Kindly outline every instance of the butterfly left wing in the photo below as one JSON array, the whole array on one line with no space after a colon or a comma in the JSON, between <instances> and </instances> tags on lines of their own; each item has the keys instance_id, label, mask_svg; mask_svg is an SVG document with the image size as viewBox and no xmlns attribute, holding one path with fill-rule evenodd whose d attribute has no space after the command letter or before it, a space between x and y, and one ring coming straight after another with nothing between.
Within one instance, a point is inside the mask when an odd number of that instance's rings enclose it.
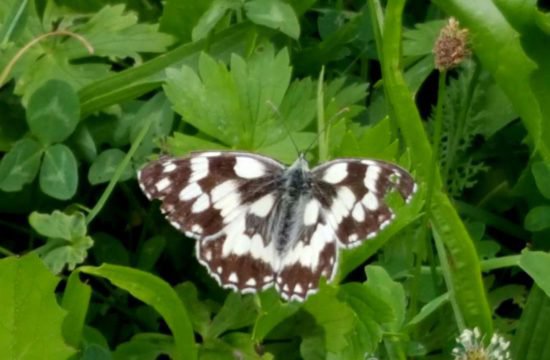
<instances>
[{"instance_id":1,"label":"butterfly left wing","mask_svg":"<svg viewBox=\"0 0 550 360\"><path fill-rule=\"evenodd\" d=\"M276 205L274 192L278 189L279 182L285 167L274 160L259 155L241 152L199 152L182 158L164 157L148 165L139 172L138 179L145 194L151 199L161 199L161 210L172 225L189 236L197 239L197 257L215 279L223 286L246 292L259 290L273 284L273 257L268 228L261 225L268 223L263 220Z\"/></svg>"},{"instance_id":2,"label":"butterfly left wing","mask_svg":"<svg viewBox=\"0 0 550 360\"><path fill-rule=\"evenodd\" d=\"M314 196L321 204L328 222L334 230L340 244L344 247L353 247L361 244L364 239L368 239L375 236L392 222L395 216L392 210L385 201L386 194L395 190L408 202L416 191L416 185L412 177L407 171L396 165L383 161L364 159L339 159L322 164L312 170Z\"/></svg>"}]
</instances>

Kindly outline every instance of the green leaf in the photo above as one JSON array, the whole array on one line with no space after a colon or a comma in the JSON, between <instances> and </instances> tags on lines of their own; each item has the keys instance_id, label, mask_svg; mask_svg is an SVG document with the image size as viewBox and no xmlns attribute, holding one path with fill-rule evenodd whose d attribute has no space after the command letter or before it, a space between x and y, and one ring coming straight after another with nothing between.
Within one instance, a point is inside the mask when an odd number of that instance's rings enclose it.
<instances>
[{"instance_id":1,"label":"green leaf","mask_svg":"<svg viewBox=\"0 0 550 360\"><path fill-rule=\"evenodd\" d=\"M538 286L534 285L532 288L518 326L511 344L512 359L517 360L548 360L550 357L546 354L550 354L550 331L548 331L548 325L550 322L550 297L541 290Z\"/></svg>"},{"instance_id":2,"label":"green leaf","mask_svg":"<svg viewBox=\"0 0 550 360\"><path fill-rule=\"evenodd\" d=\"M282 303L279 294L275 291L267 291L260 294L261 307L261 312L256 320L252 334L252 339L256 341L261 342L275 326L294 314L299 310L299 306L296 302Z\"/></svg>"},{"instance_id":3,"label":"green leaf","mask_svg":"<svg viewBox=\"0 0 550 360\"><path fill-rule=\"evenodd\" d=\"M524 224L525 228L529 231L534 232L541 231L550 228L550 206L538 206L531 209L526 216Z\"/></svg>"},{"instance_id":4,"label":"green leaf","mask_svg":"<svg viewBox=\"0 0 550 360\"><path fill-rule=\"evenodd\" d=\"M161 334L136 334L130 341L120 344L116 349L113 355L113 360L125 360L129 359L136 360L145 360L156 359L163 355L168 356L172 358L174 353L174 340L169 336Z\"/></svg>"},{"instance_id":5,"label":"green leaf","mask_svg":"<svg viewBox=\"0 0 550 360\"><path fill-rule=\"evenodd\" d=\"M424 305L421 309L407 324L407 326L413 326L417 325L427 318L445 304L449 302L449 293L445 293L433 299L428 303Z\"/></svg>"},{"instance_id":6,"label":"green leaf","mask_svg":"<svg viewBox=\"0 0 550 360\"><path fill-rule=\"evenodd\" d=\"M130 255L128 251L123 245L122 241L106 233L101 232L93 234L94 242L94 246L92 250L94 257L99 264L106 263L128 266L130 265Z\"/></svg>"},{"instance_id":7,"label":"green leaf","mask_svg":"<svg viewBox=\"0 0 550 360\"><path fill-rule=\"evenodd\" d=\"M259 310L254 298L250 296L244 296L230 291L222 307L213 319L205 337L209 339L216 338L226 331L241 328L250 325L252 325L258 316Z\"/></svg>"},{"instance_id":8,"label":"green leaf","mask_svg":"<svg viewBox=\"0 0 550 360\"><path fill-rule=\"evenodd\" d=\"M186 65L179 70L168 69L165 90L176 111L183 115L184 119L205 134L217 139L227 146L244 149L256 149L279 141L286 135L284 126L274 110L281 105L290 81L289 53L285 49L276 54L272 46L266 45L247 61L234 54L231 59L231 71L227 70L226 66L217 62L206 54L201 54L199 61L199 75ZM216 103L215 107L210 105Z\"/></svg>"},{"instance_id":9,"label":"green leaf","mask_svg":"<svg viewBox=\"0 0 550 360\"><path fill-rule=\"evenodd\" d=\"M314 332L310 334L306 334L304 338L312 340L318 338L313 342L323 345L320 350L324 349L329 353L337 353L345 349L348 343L347 339L353 331L355 326L355 316L350 306L339 300L329 291L321 291L311 297L303 304L303 308L308 314L312 316L316 323L321 329L320 333ZM307 358L306 354L301 351L303 357Z\"/></svg>"},{"instance_id":10,"label":"green leaf","mask_svg":"<svg viewBox=\"0 0 550 360\"><path fill-rule=\"evenodd\" d=\"M45 237L62 239L67 241L71 241L75 239L86 235L87 228L84 215L79 212L69 215L57 210L56 209L53 213L49 214L34 212L29 216L29 222L33 229Z\"/></svg>"},{"instance_id":11,"label":"green leaf","mask_svg":"<svg viewBox=\"0 0 550 360\"><path fill-rule=\"evenodd\" d=\"M428 21L416 24L414 29L408 29L403 31L403 56L420 56L431 55L433 51L434 45L440 31L447 22L444 20L434 20L432 21Z\"/></svg>"},{"instance_id":12,"label":"green leaf","mask_svg":"<svg viewBox=\"0 0 550 360\"><path fill-rule=\"evenodd\" d=\"M542 162L537 162L532 165L532 171L537 187L542 194L545 198L550 199L550 163Z\"/></svg>"},{"instance_id":13,"label":"green leaf","mask_svg":"<svg viewBox=\"0 0 550 360\"><path fill-rule=\"evenodd\" d=\"M174 41L172 36L158 32L158 24L139 24L137 14L125 11L125 4L107 5L97 12L85 24L78 24L75 18L75 24L71 29L86 39L94 49L94 56L107 56L117 58L132 57L139 60L138 53L157 53L165 51ZM63 46L66 56L71 59L77 58L89 55L80 42L70 37Z\"/></svg>"},{"instance_id":14,"label":"green leaf","mask_svg":"<svg viewBox=\"0 0 550 360\"><path fill-rule=\"evenodd\" d=\"M355 328L348 338L349 346L342 352L342 358L359 358L367 353L374 353L382 339L383 333L382 324L390 322L394 319L394 312L389 303L371 287L364 284L352 283L347 283L339 287L338 297L351 307L354 313L355 321Z\"/></svg>"},{"instance_id":15,"label":"green leaf","mask_svg":"<svg viewBox=\"0 0 550 360\"><path fill-rule=\"evenodd\" d=\"M127 291L133 296L153 307L163 318L172 332L174 339L175 347L173 355L174 359L179 360L188 359L193 360L197 358L197 349L195 344L192 326L185 308L175 292L165 281L149 273L122 266L104 264L99 267L91 267L87 266L78 268L80 272L105 278L112 282L114 285Z\"/></svg>"},{"instance_id":16,"label":"green leaf","mask_svg":"<svg viewBox=\"0 0 550 360\"><path fill-rule=\"evenodd\" d=\"M229 10L238 10L242 5L241 1L237 0L215 0L210 5L206 12L200 17L192 32L192 40L197 41L207 37L223 17L227 14Z\"/></svg>"},{"instance_id":17,"label":"green leaf","mask_svg":"<svg viewBox=\"0 0 550 360\"><path fill-rule=\"evenodd\" d=\"M539 251L524 251L521 255L519 263L520 267L529 274L540 288L550 297L550 278L547 276L550 272L550 253L543 252Z\"/></svg>"},{"instance_id":18,"label":"green leaf","mask_svg":"<svg viewBox=\"0 0 550 360\"><path fill-rule=\"evenodd\" d=\"M150 271L158 260L162 254L166 246L166 242L165 237L160 235L156 235L149 239L144 242L138 251L137 267L142 270L146 271Z\"/></svg>"},{"instance_id":19,"label":"green leaf","mask_svg":"<svg viewBox=\"0 0 550 360\"><path fill-rule=\"evenodd\" d=\"M67 312L67 316L63 323L63 334L65 339L68 344L76 348L80 348L87 312L91 296L91 289L89 285L85 284L80 281L78 272L72 272L67 282L62 300L62 306Z\"/></svg>"},{"instance_id":20,"label":"green leaf","mask_svg":"<svg viewBox=\"0 0 550 360\"><path fill-rule=\"evenodd\" d=\"M207 305L199 301L197 289L193 283L189 282L184 282L184 283L177 285L174 289L187 309L189 310L189 316L194 330L202 336L206 336L211 320L211 313Z\"/></svg>"},{"instance_id":21,"label":"green leaf","mask_svg":"<svg viewBox=\"0 0 550 360\"><path fill-rule=\"evenodd\" d=\"M160 31L171 34L179 38L181 43L186 43L191 41L191 36L192 30L196 25L199 19L210 6L213 0L195 1L191 2L175 0L168 0L163 3L163 12L160 21Z\"/></svg>"},{"instance_id":22,"label":"green leaf","mask_svg":"<svg viewBox=\"0 0 550 360\"><path fill-rule=\"evenodd\" d=\"M62 144L56 144L46 149L40 172L40 187L43 192L48 195L61 200L67 200L73 197L76 192L78 183L78 171L76 159L72 151L66 146Z\"/></svg>"},{"instance_id":23,"label":"green leaf","mask_svg":"<svg viewBox=\"0 0 550 360\"><path fill-rule=\"evenodd\" d=\"M90 167L88 174L88 180L92 185L96 185L110 181L116 170L121 163L126 154L122 150L114 148L106 150L99 154ZM129 165L124 171L119 181L125 181L132 178L135 175L132 169Z\"/></svg>"},{"instance_id":24,"label":"green leaf","mask_svg":"<svg viewBox=\"0 0 550 360\"><path fill-rule=\"evenodd\" d=\"M371 265L364 268L368 279L365 286L373 292L379 295L382 299L386 300L387 305L389 305L393 313L392 319L385 324L388 328L389 331L399 331L404 324L405 316L406 302L405 293L403 287L400 283L393 281L385 269L379 266Z\"/></svg>"},{"instance_id":25,"label":"green leaf","mask_svg":"<svg viewBox=\"0 0 550 360\"><path fill-rule=\"evenodd\" d=\"M278 30L295 39L298 39L300 32L300 26L294 9L289 5L279 0L252 0L245 3L245 10L248 18L254 23Z\"/></svg>"},{"instance_id":26,"label":"green leaf","mask_svg":"<svg viewBox=\"0 0 550 360\"><path fill-rule=\"evenodd\" d=\"M24 185L33 181L38 171L43 151L42 147L35 141L31 139L25 138L16 143L12 149L0 160L0 189L7 192L20 191Z\"/></svg>"},{"instance_id":27,"label":"green leaf","mask_svg":"<svg viewBox=\"0 0 550 360\"><path fill-rule=\"evenodd\" d=\"M44 236L48 237L47 243L35 250L41 257L48 267L55 273L59 273L67 265L70 271L77 265L83 262L87 256L87 250L93 245L93 241L90 237L86 235L86 224L84 215L79 212L69 215L56 210L51 214L41 214L34 211L29 217L29 222L36 231Z\"/></svg>"},{"instance_id":28,"label":"green leaf","mask_svg":"<svg viewBox=\"0 0 550 360\"><path fill-rule=\"evenodd\" d=\"M57 80L50 80L46 82L31 95L27 109L27 120L31 133L39 139L44 144L49 144L63 141L71 135L75 129L78 123L80 115L80 106L77 94L69 84L63 81Z\"/></svg>"},{"instance_id":29,"label":"green leaf","mask_svg":"<svg viewBox=\"0 0 550 360\"><path fill-rule=\"evenodd\" d=\"M74 349L68 346L62 336L62 324L65 318L65 313L56 302L55 289L58 281L35 255L29 254L23 257L9 257L0 260L0 277L2 281L0 285L0 349L2 349L2 357L6 359L67 359L76 353Z\"/></svg>"}]
</instances>

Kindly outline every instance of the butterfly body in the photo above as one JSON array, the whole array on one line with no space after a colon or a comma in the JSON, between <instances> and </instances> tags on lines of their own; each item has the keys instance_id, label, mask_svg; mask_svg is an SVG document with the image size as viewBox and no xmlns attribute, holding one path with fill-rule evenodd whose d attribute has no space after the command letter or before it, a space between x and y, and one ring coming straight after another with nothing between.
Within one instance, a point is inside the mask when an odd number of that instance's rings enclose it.
<instances>
[{"instance_id":1,"label":"butterfly body","mask_svg":"<svg viewBox=\"0 0 550 360\"><path fill-rule=\"evenodd\" d=\"M336 272L339 249L353 247L374 236L394 219L393 211L385 204L384 196L395 189L408 202L416 188L413 179L406 171L395 165L380 161L364 159L339 159L322 164L310 170L306 160L302 155L289 167L265 156L243 152L210 152L194 153L182 158L164 157L148 165L139 172L138 179L145 194L151 199L162 200L161 210L174 227L197 240L196 250L198 259L221 285L245 293L258 291L274 286L285 299L302 300L317 290L321 276L331 281Z\"/></svg>"}]
</instances>

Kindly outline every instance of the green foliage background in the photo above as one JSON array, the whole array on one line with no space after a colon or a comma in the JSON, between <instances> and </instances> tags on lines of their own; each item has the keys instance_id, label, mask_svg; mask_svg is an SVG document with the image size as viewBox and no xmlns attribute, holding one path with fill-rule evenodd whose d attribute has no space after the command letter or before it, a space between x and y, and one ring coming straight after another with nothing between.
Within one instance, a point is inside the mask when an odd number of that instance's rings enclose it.
<instances>
[{"instance_id":1,"label":"green foliage background","mask_svg":"<svg viewBox=\"0 0 550 360\"><path fill-rule=\"evenodd\" d=\"M532 1L500 0L369 1L259 0L156 1L112 0L5 0L0 3L0 277L0 352L3 359L344 359L449 359L457 336L465 329L479 328L487 342L495 331L510 339L513 359L550 359L550 61L550 17ZM288 164L304 149L312 164L343 156L369 157L397 162L412 171L420 190L410 205L389 197L397 219L377 237L341 254L337 278L303 303L282 301L273 289L244 296L221 289L194 258L194 241L177 232L160 215L157 203L147 203L135 180L135 171L161 153L180 155L203 149L241 149L268 155ZM432 50L438 33L452 15L468 30L472 55L453 70L435 71Z\"/></svg>"}]
</instances>

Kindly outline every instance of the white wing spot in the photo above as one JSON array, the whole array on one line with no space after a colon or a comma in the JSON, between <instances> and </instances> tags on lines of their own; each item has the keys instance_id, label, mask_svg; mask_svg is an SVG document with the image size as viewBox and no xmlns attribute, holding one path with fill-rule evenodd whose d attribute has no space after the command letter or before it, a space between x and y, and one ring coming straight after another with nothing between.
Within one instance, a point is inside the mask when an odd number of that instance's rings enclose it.
<instances>
[{"instance_id":1,"label":"white wing spot","mask_svg":"<svg viewBox=\"0 0 550 360\"><path fill-rule=\"evenodd\" d=\"M196 182L208 176L209 170L209 161L207 157L198 156L191 159L191 170L192 172L190 177L189 182Z\"/></svg>"},{"instance_id":2,"label":"white wing spot","mask_svg":"<svg viewBox=\"0 0 550 360\"><path fill-rule=\"evenodd\" d=\"M238 277L236 273L234 272L233 272L229 275L228 280L233 283L238 283Z\"/></svg>"},{"instance_id":3,"label":"white wing spot","mask_svg":"<svg viewBox=\"0 0 550 360\"><path fill-rule=\"evenodd\" d=\"M222 274L223 268L220 266L218 266L216 270L217 273Z\"/></svg>"},{"instance_id":4,"label":"white wing spot","mask_svg":"<svg viewBox=\"0 0 550 360\"><path fill-rule=\"evenodd\" d=\"M273 276L264 276L263 281L266 283L268 283L272 281L273 280Z\"/></svg>"},{"instance_id":5,"label":"white wing spot","mask_svg":"<svg viewBox=\"0 0 550 360\"><path fill-rule=\"evenodd\" d=\"M174 163L170 162L166 162L168 163L165 163L163 169L163 173L169 173L175 171L177 167Z\"/></svg>"},{"instance_id":6,"label":"white wing spot","mask_svg":"<svg viewBox=\"0 0 550 360\"><path fill-rule=\"evenodd\" d=\"M260 217L266 217L269 213L273 206L275 199L273 195L271 194L267 194L253 203L250 208L250 213Z\"/></svg>"},{"instance_id":7,"label":"white wing spot","mask_svg":"<svg viewBox=\"0 0 550 360\"><path fill-rule=\"evenodd\" d=\"M286 282L283 287L283 291L288 292L290 290L288 285Z\"/></svg>"},{"instance_id":8,"label":"white wing spot","mask_svg":"<svg viewBox=\"0 0 550 360\"><path fill-rule=\"evenodd\" d=\"M338 190L337 195L338 201L340 201L348 211L352 209L356 201L356 198L353 192L348 187L344 186L343 186Z\"/></svg>"},{"instance_id":9,"label":"white wing spot","mask_svg":"<svg viewBox=\"0 0 550 360\"><path fill-rule=\"evenodd\" d=\"M252 278L250 278L246 281L246 285L249 286L253 287L256 286L256 281L255 279L251 277Z\"/></svg>"},{"instance_id":10,"label":"white wing spot","mask_svg":"<svg viewBox=\"0 0 550 360\"><path fill-rule=\"evenodd\" d=\"M180 228L181 230L181 226L180 223L176 222L178 221L172 220L171 219L170 223L173 227L179 230Z\"/></svg>"},{"instance_id":11,"label":"white wing spot","mask_svg":"<svg viewBox=\"0 0 550 360\"><path fill-rule=\"evenodd\" d=\"M205 254L204 257L207 261L211 261L212 259L212 251L208 250Z\"/></svg>"},{"instance_id":12,"label":"white wing spot","mask_svg":"<svg viewBox=\"0 0 550 360\"><path fill-rule=\"evenodd\" d=\"M357 241L358 239L358 235L355 233L354 233L350 235L349 234L348 241L353 242Z\"/></svg>"},{"instance_id":13,"label":"white wing spot","mask_svg":"<svg viewBox=\"0 0 550 360\"><path fill-rule=\"evenodd\" d=\"M207 209L210 205L210 200L208 195L204 193L193 203L191 210L194 213L199 213Z\"/></svg>"},{"instance_id":14,"label":"white wing spot","mask_svg":"<svg viewBox=\"0 0 550 360\"><path fill-rule=\"evenodd\" d=\"M303 221L306 226L312 225L316 223L318 218L319 213L320 205L318 201L314 199L313 199L309 201L305 207Z\"/></svg>"},{"instance_id":15,"label":"white wing spot","mask_svg":"<svg viewBox=\"0 0 550 360\"><path fill-rule=\"evenodd\" d=\"M196 183L192 183L188 185L179 193L179 199L182 201L187 201L199 196L202 192L202 190L200 186Z\"/></svg>"},{"instance_id":16,"label":"white wing spot","mask_svg":"<svg viewBox=\"0 0 550 360\"><path fill-rule=\"evenodd\" d=\"M360 222L364 221L365 217L365 212L363 206L360 202L357 202L353 209L352 214L353 218L358 222Z\"/></svg>"},{"instance_id":17,"label":"white wing spot","mask_svg":"<svg viewBox=\"0 0 550 360\"><path fill-rule=\"evenodd\" d=\"M192 231L198 234L202 234L203 230L203 229L200 225L196 224L194 224L191 229L192 229Z\"/></svg>"},{"instance_id":18,"label":"white wing spot","mask_svg":"<svg viewBox=\"0 0 550 360\"><path fill-rule=\"evenodd\" d=\"M326 183L336 184L340 182L348 176L347 167L348 167L347 163L337 163L327 168L324 173L323 177L323 181L328 182Z\"/></svg>"},{"instance_id":19,"label":"white wing spot","mask_svg":"<svg viewBox=\"0 0 550 360\"><path fill-rule=\"evenodd\" d=\"M377 183L381 169L379 166L371 165L367 168L364 180L364 184L370 191L374 191L375 193L378 189L377 188Z\"/></svg>"},{"instance_id":20,"label":"white wing spot","mask_svg":"<svg viewBox=\"0 0 550 360\"><path fill-rule=\"evenodd\" d=\"M368 192L363 198L361 202L362 202L367 209L373 211L379 208L379 202L377 196L372 192Z\"/></svg>"},{"instance_id":21,"label":"white wing spot","mask_svg":"<svg viewBox=\"0 0 550 360\"><path fill-rule=\"evenodd\" d=\"M252 179L260 177L265 175L265 168L263 164L259 161L253 158L249 157L237 156L236 159L236 163L234 167L234 170L237 176L247 179Z\"/></svg>"},{"instance_id":22,"label":"white wing spot","mask_svg":"<svg viewBox=\"0 0 550 360\"><path fill-rule=\"evenodd\" d=\"M167 188L171 185L171 181L167 178L164 178L162 179L156 183L155 188L156 186L157 191L162 191Z\"/></svg>"},{"instance_id":23,"label":"white wing spot","mask_svg":"<svg viewBox=\"0 0 550 360\"><path fill-rule=\"evenodd\" d=\"M294 288L294 292L297 293L302 293L303 291L303 290L302 286L298 283L297 283Z\"/></svg>"},{"instance_id":24,"label":"white wing spot","mask_svg":"<svg viewBox=\"0 0 550 360\"><path fill-rule=\"evenodd\" d=\"M222 153L218 151L219 152L213 151L209 151L211 152L204 152L200 154L201 156L206 157L216 157L221 155Z\"/></svg>"},{"instance_id":25,"label":"white wing spot","mask_svg":"<svg viewBox=\"0 0 550 360\"><path fill-rule=\"evenodd\" d=\"M237 181L232 180L228 180L213 188L211 192L212 202L216 203L224 197L229 194L233 192L237 189L238 185Z\"/></svg>"}]
</instances>

